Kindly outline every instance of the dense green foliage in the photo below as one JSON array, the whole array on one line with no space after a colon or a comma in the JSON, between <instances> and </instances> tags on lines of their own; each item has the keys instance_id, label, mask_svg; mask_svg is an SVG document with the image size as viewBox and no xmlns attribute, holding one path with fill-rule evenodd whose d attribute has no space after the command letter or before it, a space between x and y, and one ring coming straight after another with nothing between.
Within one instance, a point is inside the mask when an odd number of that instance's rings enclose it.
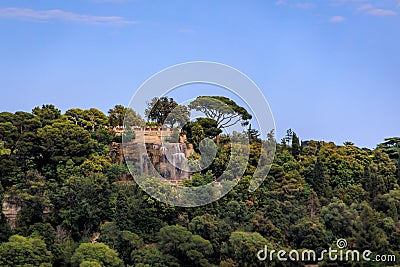
<instances>
[{"instance_id":1,"label":"dense green foliage","mask_svg":"<svg viewBox=\"0 0 400 267\"><path fill-rule=\"evenodd\" d=\"M21 208L13 227L7 224L5 216L0 211L0 266L235 266L298 266L299 262L259 262L255 253L266 246L276 249L313 249L320 251L334 246L337 239L346 238L350 248L362 250L368 249L379 254L395 254L400 261L400 179L400 138L387 139L375 149L359 148L349 142L342 145L320 141L301 141L291 129L277 147L275 158L269 173L261 187L252 194L247 190L260 154L261 140L256 130L249 128L247 133L250 137L250 155L244 176L233 190L216 202L197 208L182 208L158 202L141 190L129 175L124 163L119 165L110 155L112 141L121 141L112 130L112 126L121 125L127 111L134 124L142 125L144 121L133 111L118 105L107 116L97 109L71 109L64 114L52 105L45 105L31 112L0 113L0 195L2 199ZM190 187L208 183L225 170L230 158L230 145L228 136L220 135L216 158L205 172L193 175L193 179L184 183ZM201 119L188 125L186 131L197 152L198 141L206 137L213 139L220 134L220 122L210 119ZM149 118L156 121L165 117L164 111L154 114L149 111ZM242 121L250 118L235 106L235 115ZM339 262L328 266L344 266ZM170 124L179 123L179 118ZM376 263L369 266L384 266Z\"/></svg>"},{"instance_id":2,"label":"dense green foliage","mask_svg":"<svg viewBox=\"0 0 400 267\"><path fill-rule=\"evenodd\" d=\"M164 124L169 124L173 128L175 124L182 125L189 121L189 111L187 107L182 105L178 105L173 98L163 97L158 98L154 97L151 102L147 103L147 109L145 110L145 114L148 120L158 123L159 125Z\"/></svg>"},{"instance_id":3,"label":"dense green foliage","mask_svg":"<svg viewBox=\"0 0 400 267\"><path fill-rule=\"evenodd\" d=\"M41 266L39 267L52 266L51 261L52 257L51 253L47 250L45 242L39 238L27 238L19 235L15 235L10 237L9 241L5 242L0 245L0 266L8 267L19 266Z\"/></svg>"}]
</instances>

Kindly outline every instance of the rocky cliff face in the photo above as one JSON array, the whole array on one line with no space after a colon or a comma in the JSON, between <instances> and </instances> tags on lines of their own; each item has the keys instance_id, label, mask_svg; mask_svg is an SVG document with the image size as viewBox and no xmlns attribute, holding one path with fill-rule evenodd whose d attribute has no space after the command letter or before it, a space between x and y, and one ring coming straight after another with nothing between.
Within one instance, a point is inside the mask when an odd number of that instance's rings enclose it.
<instances>
[{"instance_id":1,"label":"rocky cliff face","mask_svg":"<svg viewBox=\"0 0 400 267\"><path fill-rule=\"evenodd\" d=\"M2 205L2 211L5 216L6 216L8 224L10 225L11 229L15 229L16 225L16 221L18 213L21 209L21 207L15 204L12 204L6 201L8 200L4 199Z\"/></svg>"}]
</instances>

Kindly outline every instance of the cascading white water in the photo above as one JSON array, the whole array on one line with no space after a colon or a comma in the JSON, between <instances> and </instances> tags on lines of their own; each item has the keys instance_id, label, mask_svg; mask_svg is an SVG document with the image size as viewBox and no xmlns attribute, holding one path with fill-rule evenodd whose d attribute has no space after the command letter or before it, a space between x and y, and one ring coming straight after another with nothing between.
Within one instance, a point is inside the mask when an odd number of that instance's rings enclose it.
<instances>
[{"instance_id":1,"label":"cascading white water","mask_svg":"<svg viewBox=\"0 0 400 267\"><path fill-rule=\"evenodd\" d=\"M179 143L172 143L173 149L174 147L174 152L177 153L181 153L181 144Z\"/></svg>"},{"instance_id":2,"label":"cascading white water","mask_svg":"<svg viewBox=\"0 0 400 267\"><path fill-rule=\"evenodd\" d=\"M172 165L171 168L172 173L171 174L172 178L176 179L177 178L182 178L177 176L178 173L180 177L181 175L186 173L186 164L187 160L185 155L186 145L181 143L166 143L161 146L163 147L161 153L165 155L169 163Z\"/></svg>"},{"instance_id":3,"label":"cascading white water","mask_svg":"<svg viewBox=\"0 0 400 267\"><path fill-rule=\"evenodd\" d=\"M186 161L186 157L184 153L180 152L178 153L176 153L172 155L173 162L177 164L181 164L185 162Z\"/></svg>"},{"instance_id":4,"label":"cascading white water","mask_svg":"<svg viewBox=\"0 0 400 267\"><path fill-rule=\"evenodd\" d=\"M160 149L161 153L162 153L168 156L168 157L178 153L185 153L186 147L186 145L181 143L163 143Z\"/></svg>"},{"instance_id":5,"label":"cascading white water","mask_svg":"<svg viewBox=\"0 0 400 267\"><path fill-rule=\"evenodd\" d=\"M165 155L167 150L167 149L163 144L163 147L162 145L160 149L161 155Z\"/></svg>"},{"instance_id":6,"label":"cascading white water","mask_svg":"<svg viewBox=\"0 0 400 267\"><path fill-rule=\"evenodd\" d=\"M170 178L175 179L181 179L188 176L187 165L187 160L185 152L186 150L186 145L182 143L165 143L156 146L154 145L150 147L154 150L158 150L160 157L160 162L149 162L152 161L149 157L147 153L142 153L140 159L140 170L141 174L148 174L151 169L152 171L152 165L157 164L155 163L165 162L162 158L166 159L168 163L167 167L170 171Z\"/></svg>"}]
</instances>

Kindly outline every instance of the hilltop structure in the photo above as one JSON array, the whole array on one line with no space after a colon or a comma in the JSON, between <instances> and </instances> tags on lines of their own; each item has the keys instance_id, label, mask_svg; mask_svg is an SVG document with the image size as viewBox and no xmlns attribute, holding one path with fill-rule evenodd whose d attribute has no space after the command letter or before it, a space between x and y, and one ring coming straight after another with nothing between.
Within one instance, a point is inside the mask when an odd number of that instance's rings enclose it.
<instances>
[{"instance_id":1,"label":"hilltop structure","mask_svg":"<svg viewBox=\"0 0 400 267\"><path fill-rule=\"evenodd\" d=\"M164 179L175 181L180 181L191 176L186 169L187 158L194 154L193 145L187 142L186 136L175 132L177 130L165 126L163 127L132 127L132 130L135 134L135 138L131 141L124 144L124 155L125 160L134 166L137 166L138 174L160 174ZM122 161L122 150L119 144L113 143L111 151L119 155L119 161ZM115 127L114 130L117 134L122 134L126 130L122 127ZM148 151L145 153L142 151Z\"/></svg>"}]
</instances>

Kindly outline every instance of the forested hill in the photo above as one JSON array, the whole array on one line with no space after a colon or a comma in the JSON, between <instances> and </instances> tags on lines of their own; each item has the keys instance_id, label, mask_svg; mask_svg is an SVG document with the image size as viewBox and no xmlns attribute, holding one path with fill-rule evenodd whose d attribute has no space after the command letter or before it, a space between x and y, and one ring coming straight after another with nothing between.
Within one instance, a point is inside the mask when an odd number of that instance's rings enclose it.
<instances>
[{"instance_id":1,"label":"forested hill","mask_svg":"<svg viewBox=\"0 0 400 267\"><path fill-rule=\"evenodd\" d=\"M349 248L371 251L375 254L394 254L400 265L400 138L385 139L373 149L359 148L349 142L342 144L314 140L302 141L291 129L279 143L271 169L263 184L253 194L248 191L251 176L257 165L262 141L256 130L249 128L250 156L245 173L236 187L221 199L206 206L194 208L183 208L158 202L142 191L134 182L124 162L120 163L117 156L111 149L111 143L121 143L121 136L113 132L113 127L123 124L125 115L137 125L156 125L158 120L147 122L132 110L119 105L110 110L107 115L96 109L72 109L63 113L52 105L44 105L27 112L0 112L0 196L4 203L3 208L13 207L17 214L15 222L9 223L4 214L0 211L0 266L299 266L298 262L259 261L255 254L266 245L274 249L312 249L319 251L335 246L336 239L345 238ZM219 138L217 155L210 167L184 183L189 187L209 183L225 169L230 157L230 144L227 136L221 135L216 123L198 120L187 130L188 140L193 142L197 154L195 129L204 136ZM322 261L321 266L354 266L350 263ZM394 263L380 265L376 263L363 263L363 266L386 266Z\"/></svg>"}]
</instances>

